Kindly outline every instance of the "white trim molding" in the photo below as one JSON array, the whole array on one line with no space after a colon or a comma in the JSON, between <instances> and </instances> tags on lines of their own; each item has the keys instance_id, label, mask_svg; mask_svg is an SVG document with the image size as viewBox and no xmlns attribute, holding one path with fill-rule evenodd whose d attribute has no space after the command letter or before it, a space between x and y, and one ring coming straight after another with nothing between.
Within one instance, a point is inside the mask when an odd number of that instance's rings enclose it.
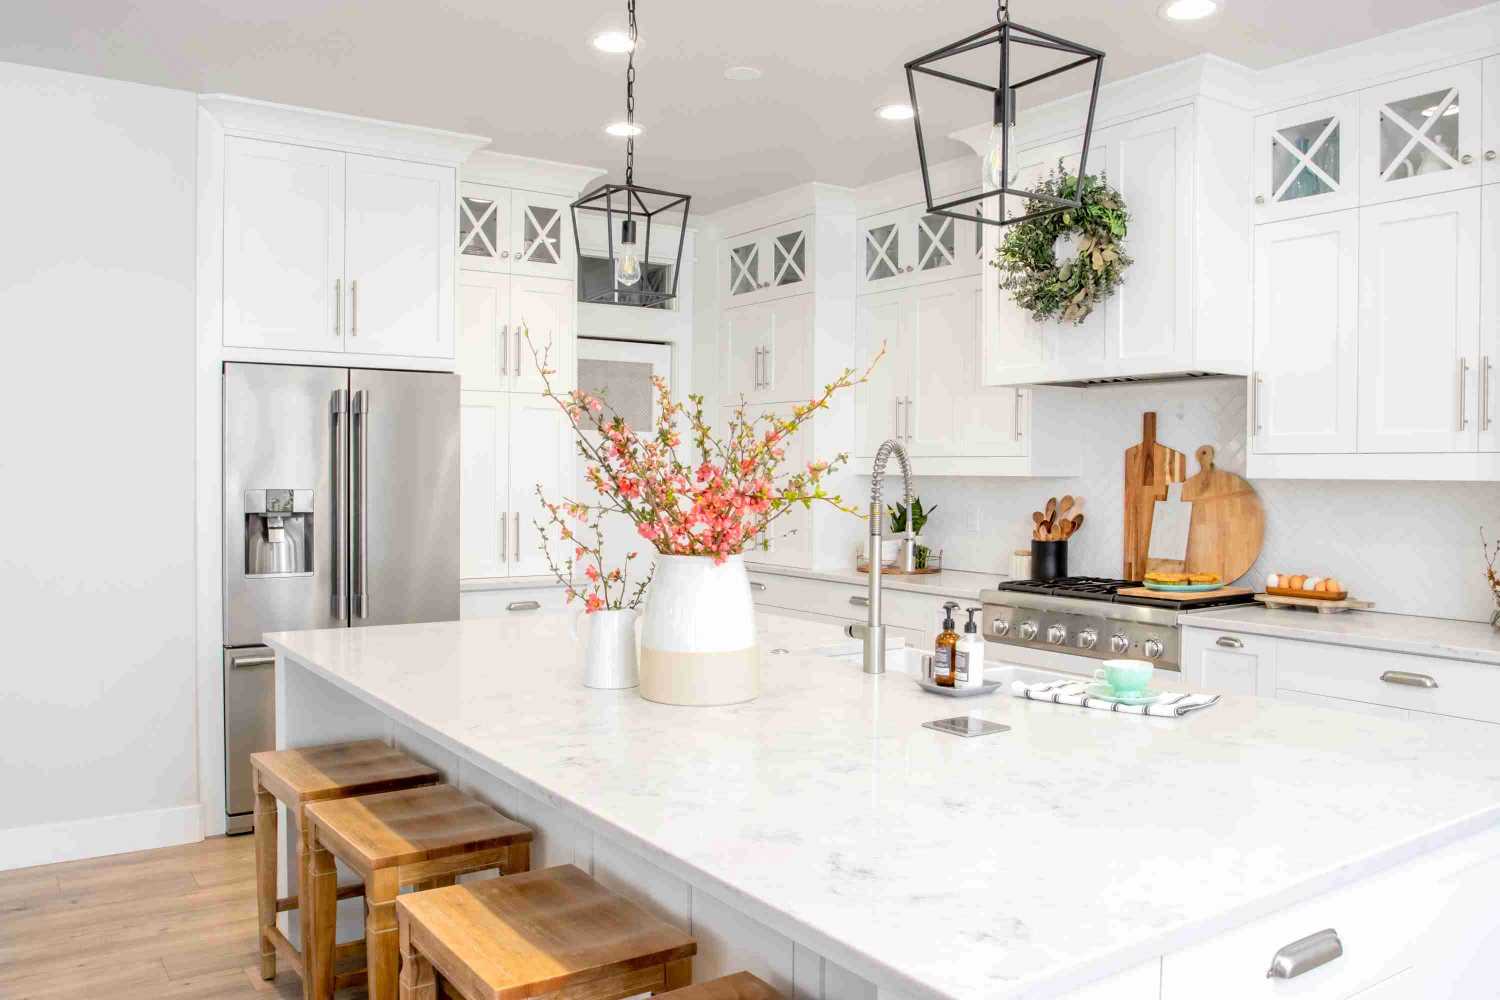
<instances>
[{"instance_id":1,"label":"white trim molding","mask_svg":"<svg viewBox=\"0 0 1500 1000\"><path fill-rule=\"evenodd\" d=\"M203 807L195 803L107 817L96 817L0 830L0 871L193 843L203 839Z\"/></svg>"},{"instance_id":2,"label":"white trim molding","mask_svg":"<svg viewBox=\"0 0 1500 1000\"><path fill-rule=\"evenodd\" d=\"M590 185L608 173L604 169L508 154L483 149L473 153L460 167L460 180L531 191L557 194L574 198Z\"/></svg>"}]
</instances>

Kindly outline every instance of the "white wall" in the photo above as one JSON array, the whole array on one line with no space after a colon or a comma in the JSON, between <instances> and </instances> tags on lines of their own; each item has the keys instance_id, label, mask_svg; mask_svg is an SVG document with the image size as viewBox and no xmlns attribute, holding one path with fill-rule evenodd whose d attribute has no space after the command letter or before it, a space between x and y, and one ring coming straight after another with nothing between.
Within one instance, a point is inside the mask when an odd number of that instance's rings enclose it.
<instances>
[{"instance_id":1,"label":"white wall","mask_svg":"<svg viewBox=\"0 0 1500 1000\"><path fill-rule=\"evenodd\" d=\"M0 63L0 116L6 140L0 159L0 330L4 331L5 361L0 370L0 525L0 596L7 610L0 707L0 869L198 838L201 825L195 757L193 462L195 98L187 93Z\"/></svg>"},{"instance_id":2,"label":"white wall","mask_svg":"<svg viewBox=\"0 0 1500 1000\"><path fill-rule=\"evenodd\" d=\"M1359 598L1373 600L1380 611L1487 621L1494 604L1485 581L1478 533L1482 524L1491 540L1500 535L1500 483L1264 480L1252 482L1266 510L1266 538L1251 580L1275 571L1335 574ZM1157 411L1159 441L1188 455L1189 475L1198 470L1193 454L1203 443L1215 446L1217 466L1242 475L1245 469L1245 381L1237 378L1190 383L1127 385L1063 391L1075 394L1076 446L1081 452L1082 476L1052 479L999 479L921 478L916 485L925 505L940 507L923 533L932 545L943 550L945 567L983 572L1006 572L1012 549L1029 547L1030 515L1050 497L1070 493L1084 498L1085 526L1069 543L1069 572L1077 575L1120 576L1123 556L1123 452L1140 438L1142 412Z\"/></svg>"}]
</instances>

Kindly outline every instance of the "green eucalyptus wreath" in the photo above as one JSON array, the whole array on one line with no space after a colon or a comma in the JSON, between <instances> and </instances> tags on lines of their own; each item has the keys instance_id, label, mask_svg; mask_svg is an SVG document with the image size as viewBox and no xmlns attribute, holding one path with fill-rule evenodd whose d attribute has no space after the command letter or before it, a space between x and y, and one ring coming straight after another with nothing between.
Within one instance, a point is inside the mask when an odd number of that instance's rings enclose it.
<instances>
[{"instance_id":1,"label":"green eucalyptus wreath","mask_svg":"<svg viewBox=\"0 0 1500 1000\"><path fill-rule=\"evenodd\" d=\"M1011 293L1014 301L1039 321L1058 319L1079 324L1122 282L1124 270L1133 262L1122 246L1130 217L1122 197L1102 176L1086 175L1081 181L1058 166L1035 191L1068 200L1081 199L1081 206L1044 215L1009 227L992 263L1001 272L1000 287ZM1054 250L1060 236L1076 238L1077 256L1059 261ZM1028 201L1028 212L1046 208L1044 202Z\"/></svg>"}]
</instances>

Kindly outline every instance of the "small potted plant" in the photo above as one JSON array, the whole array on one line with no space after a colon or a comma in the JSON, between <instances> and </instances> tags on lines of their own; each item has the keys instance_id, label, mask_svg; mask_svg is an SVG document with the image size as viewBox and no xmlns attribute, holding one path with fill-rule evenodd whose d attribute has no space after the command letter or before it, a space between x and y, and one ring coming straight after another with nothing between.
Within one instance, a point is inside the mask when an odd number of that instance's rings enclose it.
<instances>
[{"instance_id":1,"label":"small potted plant","mask_svg":"<svg viewBox=\"0 0 1500 1000\"><path fill-rule=\"evenodd\" d=\"M893 533L899 535L905 532L909 523L915 540L914 565L917 570L927 569L930 557L930 548L923 543L922 532L932 513L936 511L938 507L924 508L920 497L913 497L910 509L902 502L886 507ZM886 543L900 547L898 540Z\"/></svg>"}]
</instances>

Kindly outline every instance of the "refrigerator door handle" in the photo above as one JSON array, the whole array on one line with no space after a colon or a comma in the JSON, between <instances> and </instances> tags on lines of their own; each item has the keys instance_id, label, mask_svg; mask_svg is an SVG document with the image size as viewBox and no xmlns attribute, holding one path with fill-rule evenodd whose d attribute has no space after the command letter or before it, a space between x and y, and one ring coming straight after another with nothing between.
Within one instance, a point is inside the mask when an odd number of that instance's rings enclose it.
<instances>
[{"instance_id":1,"label":"refrigerator door handle","mask_svg":"<svg viewBox=\"0 0 1500 1000\"><path fill-rule=\"evenodd\" d=\"M348 391L342 389L333 391L331 402L333 445L333 505L331 613L341 624L347 621L348 590L349 578L348 539L349 501L348 494L348 470L349 464L348 441Z\"/></svg>"},{"instance_id":2,"label":"refrigerator door handle","mask_svg":"<svg viewBox=\"0 0 1500 1000\"><path fill-rule=\"evenodd\" d=\"M351 618L366 618L368 613L368 431L369 393L365 388L354 392L352 410L354 467L351 479L355 496L353 507L354 528L350 545L353 564L352 579L353 589L350 612Z\"/></svg>"}]
</instances>

